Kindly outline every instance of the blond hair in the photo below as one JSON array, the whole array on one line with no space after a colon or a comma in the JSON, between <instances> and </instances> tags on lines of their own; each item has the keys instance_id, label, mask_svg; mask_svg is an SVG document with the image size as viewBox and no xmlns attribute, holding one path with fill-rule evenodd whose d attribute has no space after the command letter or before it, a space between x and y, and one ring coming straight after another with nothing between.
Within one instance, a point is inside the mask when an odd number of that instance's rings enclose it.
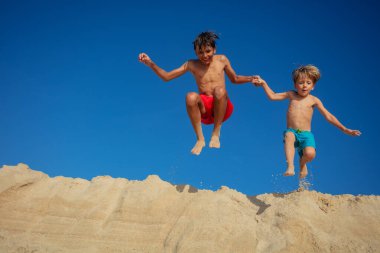
<instances>
[{"instance_id":1,"label":"blond hair","mask_svg":"<svg viewBox=\"0 0 380 253\"><path fill-rule=\"evenodd\" d=\"M305 76L309 78L313 81L314 84L320 79L321 75L319 69L313 65L309 64L309 65L300 66L292 72L292 77L295 84L299 78L303 76Z\"/></svg>"}]
</instances>

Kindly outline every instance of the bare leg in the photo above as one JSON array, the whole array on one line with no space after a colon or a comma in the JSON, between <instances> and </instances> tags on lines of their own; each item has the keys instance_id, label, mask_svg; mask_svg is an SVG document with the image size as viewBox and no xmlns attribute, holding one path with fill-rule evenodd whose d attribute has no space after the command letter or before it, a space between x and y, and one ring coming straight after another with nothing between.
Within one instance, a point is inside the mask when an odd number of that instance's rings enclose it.
<instances>
[{"instance_id":1,"label":"bare leg","mask_svg":"<svg viewBox=\"0 0 380 253\"><path fill-rule=\"evenodd\" d=\"M284 174L282 175L287 176L293 176L295 175L294 168L295 170L294 164L295 146L294 148L295 136L292 132L287 132L285 135L284 140L285 144L284 144L286 160L287 164L287 168Z\"/></svg>"},{"instance_id":2,"label":"bare leg","mask_svg":"<svg viewBox=\"0 0 380 253\"><path fill-rule=\"evenodd\" d=\"M225 88L223 87L216 87L213 94L214 98L214 127L209 145L210 148L220 148L220 131L223 120L225 115L227 104L227 93Z\"/></svg>"},{"instance_id":3,"label":"bare leg","mask_svg":"<svg viewBox=\"0 0 380 253\"><path fill-rule=\"evenodd\" d=\"M220 144L219 133L218 135L214 135L214 133L211 137L209 144L209 147L212 148L220 148Z\"/></svg>"},{"instance_id":4,"label":"bare leg","mask_svg":"<svg viewBox=\"0 0 380 253\"><path fill-rule=\"evenodd\" d=\"M308 173L308 171L306 163L312 161L315 157L316 153L314 148L312 147L305 147L303 150L303 155L300 160L300 171L299 178L301 179L306 177Z\"/></svg>"},{"instance_id":5,"label":"bare leg","mask_svg":"<svg viewBox=\"0 0 380 253\"><path fill-rule=\"evenodd\" d=\"M200 97L197 93L193 92L187 94L186 99L186 106L189 117L197 138L197 141L193 148L192 147L191 153L198 155L200 154L202 150L205 145L205 141L202 130L201 121L201 112L205 112L205 109Z\"/></svg>"}]
</instances>

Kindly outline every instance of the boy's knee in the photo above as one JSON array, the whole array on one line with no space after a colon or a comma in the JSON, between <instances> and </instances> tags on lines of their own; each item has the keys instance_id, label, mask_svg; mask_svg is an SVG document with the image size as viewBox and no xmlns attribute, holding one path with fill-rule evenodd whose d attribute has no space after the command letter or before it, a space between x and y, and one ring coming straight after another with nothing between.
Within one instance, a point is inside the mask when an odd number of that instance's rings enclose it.
<instances>
[{"instance_id":1,"label":"boy's knee","mask_svg":"<svg viewBox=\"0 0 380 253\"><path fill-rule=\"evenodd\" d=\"M199 96L198 95L197 93L193 92L189 92L186 96L186 104L192 106L192 105L196 105L198 101Z\"/></svg>"},{"instance_id":2,"label":"boy's knee","mask_svg":"<svg viewBox=\"0 0 380 253\"><path fill-rule=\"evenodd\" d=\"M303 151L303 157L306 159L310 161L311 160L315 158L316 154L316 152L314 148L310 148L306 147Z\"/></svg>"},{"instance_id":3,"label":"boy's knee","mask_svg":"<svg viewBox=\"0 0 380 253\"><path fill-rule=\"evenodd\" d=\"M225 88L223 87L216 87L214 90L214 98L219 99L221 99L227 97L227 92Z\"/></svg>"}]
</instances>

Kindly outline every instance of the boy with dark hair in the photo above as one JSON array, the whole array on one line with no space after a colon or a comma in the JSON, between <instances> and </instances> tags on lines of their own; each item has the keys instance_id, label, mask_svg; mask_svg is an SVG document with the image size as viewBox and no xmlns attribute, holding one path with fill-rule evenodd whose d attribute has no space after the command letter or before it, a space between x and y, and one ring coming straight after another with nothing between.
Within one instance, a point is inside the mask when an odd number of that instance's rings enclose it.
<instances>
[{"instance_id":1,"label":"boy with dark hair","mask_svg":"<svg viewBox=\"0 0 380 253\"><path fill-rule=\"evenodd\" d=\"M164 70L155 64L146 53L140 53L138 59L153 70L159 77L165 81L169 81L182 75L188 72L192 73L198 87L198 92L189 92L186 97L186 108L197 138L196 143L191 151L194 155L199 155L205 145L205 140L203 135L201 123L208 124L214 124L212 135L209 145L210 148L220 148L220 131L222 123L230 117L234 108L228 97L225 85L225 73L232 83L239 84L250 82L253 80L253 76L245 76L237 75L233 69L228 59L225 55L216 55L216 44L215 42L218 37L214 32L201 32L193 42L195 52L198 59L188 60L178 68L168 72Z\"/></svg>"}]
</instances>

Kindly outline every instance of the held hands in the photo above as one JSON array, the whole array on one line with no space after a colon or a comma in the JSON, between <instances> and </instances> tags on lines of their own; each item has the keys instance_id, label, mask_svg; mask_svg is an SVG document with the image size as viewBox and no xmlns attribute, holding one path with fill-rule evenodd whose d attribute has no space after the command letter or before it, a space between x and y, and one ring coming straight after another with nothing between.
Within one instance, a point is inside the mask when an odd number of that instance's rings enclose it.
<instances>
[{"instance_id":1,"label":"held hands","mask_svg":"<svg viewBox=\"0 0 380 253\"><path fill-rule=\"evenodd\" d=\"M138 60L142 63L143 63L148 66L149 66L153 63L149 56L145 53L140 53L138 57Z\"/></svg>"},{"instance_id":2,"label":"held hands","mask_svg":"<svg viewBox=\"0 0 380 253\"><path fill-rule=\"evenodd\" d=\"M261 79L262 78L258 75L254 76L252 76L252 80L251 83L255 85L257 87L264 85L266 83L265 80Z\"/></svg>"}]
</instances>

